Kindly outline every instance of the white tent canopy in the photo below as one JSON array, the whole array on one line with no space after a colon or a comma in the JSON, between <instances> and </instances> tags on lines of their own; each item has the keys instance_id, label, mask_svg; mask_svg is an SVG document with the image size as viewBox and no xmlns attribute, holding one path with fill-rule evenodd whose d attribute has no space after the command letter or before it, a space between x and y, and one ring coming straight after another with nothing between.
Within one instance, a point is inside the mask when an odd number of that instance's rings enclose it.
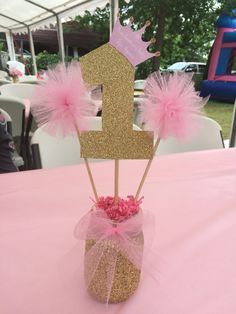
<instances>
[{"instance_id":1,"label":"white tent canopy","mask_svg":"<svg viewBox=\"0 0 236 314\"><path fill-rule=\"evenodd\" d=\"M10 30L14 33L28 32L28 29L33 30L40 28L44 28L53 24L57 23L57 17L61 19L67 19L83 13L87 10L90 11L94 11L98 7L104 7L109 0L40 0L10 0L8 1L4 0L0 0L0 31Z\"/></svg>"},{"instance_id":2,"label":"white tent canopy","mask_svg":"<svg viewBox=\"0 0 236 314\"><path fill-rule=\"evenodd\" d=\"M64 61L64 47L62 26L62 22L74 17L78 15L82 15L85 11L93 11L98 7L102 8L110 1L108 0L7 0L0 0L0 32L5 32L8 46L9 53L11 60L15 60L15 54L12 34L23 33L28 33L30 42L31 52L35 74L37 71L34 50L33 40L31 31L42 28L46 28L53 24L57 24L59 48L62 61ZM119 0L110 0L111 6L112 8L117 9ZM112 12L112 13L114 17L114 12Z\"/></svg>"}]
</instances>

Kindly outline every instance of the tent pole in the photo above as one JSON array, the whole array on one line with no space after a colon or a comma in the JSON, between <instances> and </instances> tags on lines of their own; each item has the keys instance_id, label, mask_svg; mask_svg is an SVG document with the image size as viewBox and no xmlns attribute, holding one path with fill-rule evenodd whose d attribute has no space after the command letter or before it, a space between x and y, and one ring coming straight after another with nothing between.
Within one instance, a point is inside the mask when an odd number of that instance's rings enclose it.
<instances>
[{"instance_id":1,"label":"tent pole","mask_svg":"<svg viewBox=\"0 0 236 314\"><path fill-rule=\"evenodd\" d=\"M36 62L35 51L34 47L33 36L31 31L29 27L28 28L28 33L30 48L31 55L33 66L33 72L34 72L33 74L37 75L37 67Z\"/></svg>"},{"instance_id":2,"label":"tent pole","mask_svg":"<svg viewBox=\"0 0 236 314\"><path fill-rule=\"evenodd\" d=\"M110 0L110 35L111 35L117 16L119 12L119 0Z\"/></svg>"},{"instance_id":3,"label":"tent pole","mask_svg":"<svg viewBox=\"0 0 236 314\"><path fill-rule=\"evenodd\" d=\"M10 60L13 60L13 56L11 42L10 35L10 31L7 31L5 32L7 45L9 56L10 56Z\"/></svg>"},{"instance_id":4,"label":"tent pole","mask_svg":"<svg viewBox=\"0 0 236 314\"><path fill-rule=\"evenodd\" d=\"M7 32L6 34L7 44L11 51L9 51L10 57L12 61L16 60L15 51L14 47L13 34L11 30L9 28L9 38ZM2 13L0 13L1 16L5 17L5 18L13 21L25 26L26 27L28 27L28 25L23 22L20 21L9 16Z\"/></svg>"},{"instance_id":5,"label":"tent pole","mask_svg":"<svg viewBox=\"0 0 236 314\"><path fill-rule=\"evenodd\" d=\"M61 20L57 13L54 11L50 9L49 9L42 5L34 2L35 1L29 0L25 0L25 1L42 9L53 14L56 18L57 26L57 35L58 39L59 51L60 57L62 62L64 62L65 56L64 46L63 31Z\"/></svg>"},{"instance_id":6,"label":"tent pole","mask_svg":"<svg viewBox=\"0 0 236 314\"><path fill-rule=\"evenodd\" d=\"M63 29L62 25L61 20L58 15L56 15L57 25L57 34L58 38L59 50L60 57L62 62L64 63L65 59L64 41L63 34Z\"/></svg>"},{"instance_id":7,"label":"tent pole","mask_svg":"<svg viewBox=\"0 0 236 314\"><path fill-rule=\"evenodd\" d=\"M235 101L233 111L232 117L230 137L229 147L235 147L236 141L236 99Z\"/></svg>"},{"instance_id":8,"label":"tent pole","mask_svg":"<svg viewBox=\"0 0 236 314\"><path fill-rule=\"evenodd\" d=\"M12 59L11 60L15 61L16 59L15 50L14 45L13 34L11 30L10 30L9 34L10 36L10 40L11 54L12 58L11 56Z\"/></svg>"}]
</instances>

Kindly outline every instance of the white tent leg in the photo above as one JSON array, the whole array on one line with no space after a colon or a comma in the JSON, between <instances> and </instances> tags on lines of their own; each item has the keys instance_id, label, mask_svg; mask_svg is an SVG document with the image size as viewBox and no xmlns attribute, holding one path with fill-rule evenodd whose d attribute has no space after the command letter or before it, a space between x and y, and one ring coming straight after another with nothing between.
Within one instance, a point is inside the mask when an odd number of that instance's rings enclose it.
<instances>
[{"instance_id":1,"label":"white tent leg","mask_svg":"<svg viewBox=\"0 0 236 314\"><path fill-rule=\"evenodd\" d=\"M73 47L73 56L74 58L78 58L79 56L78 52L78 48L77 47Z\"/></svg>"},{"instance_id":2,"label":"white tent leg","mask_svg":"<svg viewBox=\"0 0 236 314\"><path fill-rule=\"evenodd\" d=\"M234 107L232 117L230 137L229 147L235 147L236 145L236 102L235 100Z\"/></svg>"},{"instance_id":3,"label":"white tent leg","mask_svg":"<svg viewBox=\"0 0 236 314\"><path fill-rule=\"evenodd\" d=\"M12 32L10 30L10 38L11 42L12 52L13 59L11 60L16 60L15 50L13 36Z\"/></svg>"},{"instance_id":4,"label":"white tent leg","mask_svg":"<svg viewBox=\"0 0 236 314\"><path fill-rule=\"evenodd\" d=\"M31 31L29 27L28 29L28 33L29 39L30 49L31 55L33 66L33 71L36 76L37 73L37 67L36 62L35 51L34 47L33 36Z\"/></svg>"},{"instance_id":5,"label":"white tent leg","mask_svg":"<svg viewBox=\"0 0 236 314\"><path fill-rule=\"evenodd\" d=\"M57 22L57 32L59 48L60 58L61 56L61 61L64 62L65 58L64 41L63 34L63 30L61 20L58 16L56 16Z\"/></svg>"},{"instance_id":6,"label":"white tent leg","mask_svg":"<svg viewBox=\"0 0 236 314\"><path fill-rule=\"evenodd\" d=\"M10 56L10 60L13 60L12 51L11 43L10 36L10 32L8 31L5 32L7 45L9 56Z\"/></svg>"},{"instance_id":7,"label":"white tent leg","mask_svg":"<svg viewBox=\"0 0 236 314\"><path fill-rule=\"evenodd\" d=\"M110 33L111 35L116 19L119 12L119 0L110 0Z\"/></svg>"},{"instance_id":8,"label":"white tent leg","mask_svg":"<svg viewBox=\"0 0 236 314\"><path fill-rule=\"evenodd\" d=\"M9 32L6 32L6 38L8 49L9 54L10 58L10 60L14 61L15 60L16 60L15 52L14 47L13 36L11 31L7 31Z\"/></svg>"}]
</instances>

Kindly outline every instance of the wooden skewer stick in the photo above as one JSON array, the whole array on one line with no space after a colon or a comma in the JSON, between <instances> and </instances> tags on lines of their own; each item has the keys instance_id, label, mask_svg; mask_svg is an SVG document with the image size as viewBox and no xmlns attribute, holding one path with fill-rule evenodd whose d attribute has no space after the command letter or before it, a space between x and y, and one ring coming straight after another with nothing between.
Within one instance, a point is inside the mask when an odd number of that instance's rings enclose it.
<instances>
[{"instance_id":1,"label":"wooden skewer stick","mask_svg":"<svg viewBox=\"0 0 236 314\"><path fill-rule=\"evenodd\" d=\"M88 159L84 157L84 159L83 157L85 163L88 174L93 191L96 201L97 203L98 201L98 196L96 188L92 174L89 164ZM81 143L80 140L80 132L76 124L75 127L77 132L79 143Z\"/></svg>"},{"instance_id":2,"label":"wooden skewer stick","mask_svg":"<svg viewBox=\"0 0 236 314\"><path fill-rule=\"evenodd\" d=\"M87 158L84 158L84 160L86 167L89 177L92 187L93 191L96 201L97 203L98 201L98 196L95 184L93 178L92 173L90 168L89 163Z\"/></svg>"},{"instance_id":3,"label":"wooden skewer stick","mask_svg":"<svg viewBox=\"0 0 236 314\"><path fill-rule=\"evenodd\" d=\"M144 183L150 168L155 155L155 154L160 142L160 138L157 138L155 145L154 144L153 154L152 158L150 158L146 167L142 178L137 191L135 196L135 200L137 200L139 196Z\"/></svg>"},{"instance_id":4,"label":"wooden skewer stick","mask_svg":"<svg viewBox=\"0 0 236 314\"><path fill-rule=\"evenodd\" d=\"M119 192L119 159L115 159L115 169L114 184L114 198L115 204L118 204Z\"/></svg>"}]
</instances>

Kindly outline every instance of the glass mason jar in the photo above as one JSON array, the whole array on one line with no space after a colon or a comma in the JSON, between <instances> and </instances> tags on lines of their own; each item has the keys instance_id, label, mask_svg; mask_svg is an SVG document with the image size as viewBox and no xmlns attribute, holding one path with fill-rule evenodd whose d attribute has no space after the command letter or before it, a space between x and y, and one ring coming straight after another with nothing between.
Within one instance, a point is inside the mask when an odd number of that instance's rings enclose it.
<instances>
[{"instance_id":1,"label":"glass mason jar","mask_svg":"<svg viewBox=\"0 0 236 314\"><path fill-rule=\"evenodd\" d=\"M86 240L85 250L84 271L89 294L97 300L101 302L114 303L122 302L128 299L135 291L138 287L140 279L141 269L132 262L121 247L120 241L118 241L115 239L105 239L99 242L98 246L96 249L97 253L103 251L102 255L98 256L97 266L94 270L94 261L91 263L91 259L96 259L96 256L91 255L87 252L96 244L96 240ZM141 230L140 233L132 237L132 245L137 245L141 254L142 259L143 252L144 238ZM122 222L118 224L122 224Z\"/></svg>"}]
</instances>

